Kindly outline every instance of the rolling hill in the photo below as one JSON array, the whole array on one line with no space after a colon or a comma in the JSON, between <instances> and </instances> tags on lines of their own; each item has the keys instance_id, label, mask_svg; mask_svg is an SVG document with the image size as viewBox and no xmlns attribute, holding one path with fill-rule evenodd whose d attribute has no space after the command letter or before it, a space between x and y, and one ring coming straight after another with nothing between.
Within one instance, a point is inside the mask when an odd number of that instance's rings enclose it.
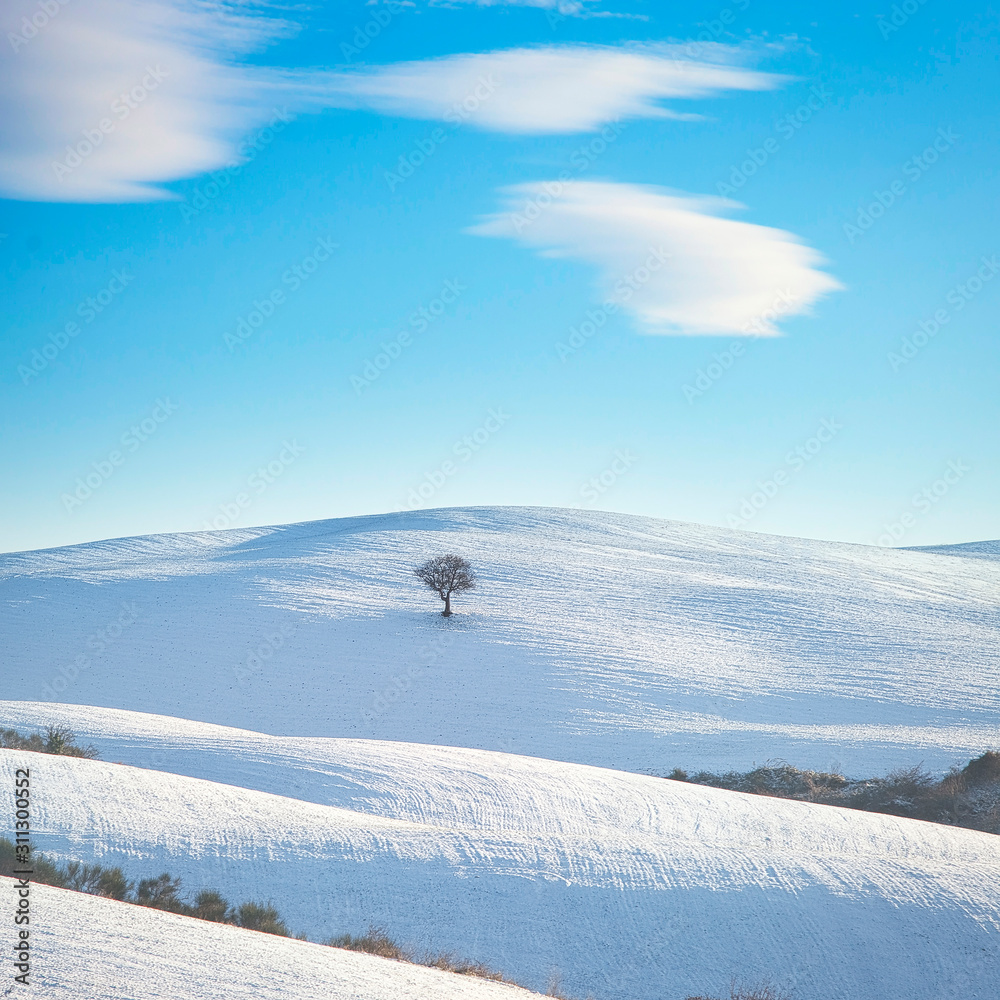
<instances>
[{"instance_id":1,"label":"rolling hill","mask_svg":"<svg viewBox=\"0 0 1000 1000\"><path fill-rule=\"evenodd\" d=\"M530 507L406 512L275 527L133 538L0 556L6 624L0 724L26 731L63 724L101 749L101 762L0 750L0 770L31 759L38 848L55 857L122 866L135 879L170 871L191 891L216 887L232 900L272 898L292 928L316 940L381 924L402 943L482 961L537 991L558 975L567 995L598 1000L679 1000L769 978L799 1000L994 1000L1000 993L1000 838L971 831L664 780L671 768L743 769L770 759L862 776L917 762L939 771L997 746L1000 702L1000 572L995 543L899 550L774 537L606 513ZM70 995L198 998L256 995L278 998L514 997L509 988L354 955L43 888L45 948L64 947L47 987ZM448 619L410 572L425 557L451 551L471 559L481 582Z\"/></svg>"},{"instance_id":2,"label":"rolling hill","mask_svg":"<svg viewBox=\"0 0 1000 1000\"><path fill-rule=\"evenodd\" d=\"M262 1000L529 1000L536 995L511 986L208 922L51 887L36 886L32 900L37 919L33 942L36 949L30 989L47 997L85 997L89 1000ZM0 887L12 881L0 877Z\"/></svg>"},{"instance_id":3,"label":"rolling hill","mask_svg":"<svg viewBox=\"0 0 1000 1000\"><path fill-rule=\"evenodd\" d=\"M792 539L596 512L522 508L477 508L340 519L279 527L124 539L0 557L0 578L9 626L0 662L16 681L7 698L92 705L180 717L274 734L388 739L491 749L645 772L682 768L743 768L775 757L824 771L836 766L863 774L919 761L939 770L995 746L1000 704L1000 565L960 546L931 553ZM410 575L416 562L441 551L457 551L472 560L481 581L448 621L436 613L441 604Z\"/></svg>"},{"instance_id":4,"label":"rolling hill","mask_svg":"<svg viewBox=\"0 0 1000 1000\"><path fill-rule=\"evenodd\" d=\"M484 751L375 741L278 739L212 727L149 717L136 719L129 737L138 757L185 747L184 764L207 777L195 778L111 763L12 751L0 751L4 771L28 764L39 796L34 825L49 855L122 866L137 877L168 871L191 889L218 888L231 900L272 899L291 927L317 940L379 924L419 950L446 951L473 958L540 992L555 972L569 995L614 1000L675 1000L710 989L719 994L733 978L770 978L812 1000L988 998L1000 989L1000 837L933 824L731 792L603 769ZM122 713L96 713L95 725L125 724ZM209 780L210 776L271 788L267 792Z\"/></svg>"}]
</instances>

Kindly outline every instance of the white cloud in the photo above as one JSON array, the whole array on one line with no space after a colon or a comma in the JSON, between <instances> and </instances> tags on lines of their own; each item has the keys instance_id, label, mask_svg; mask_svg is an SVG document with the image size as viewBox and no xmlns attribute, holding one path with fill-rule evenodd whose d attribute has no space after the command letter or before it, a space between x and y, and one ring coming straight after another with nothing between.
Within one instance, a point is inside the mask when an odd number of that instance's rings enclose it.
<instances>
[{"instance_id":1,"label":"white cloud","mask_svg":"<svg viewBox=\"0 0 1000 1000\"><path fill-rule=\"evenodd\" d=\"M586 16L589 12L589 5L601 0L429 0L429 6L436 7L456 7L464 4L484 7L501 6L524 6L549 10L565 16ZM603 13L590 16L621 16Z\"/></svg>"},{"instance_id":2,"label":"white cloud","mask_svg":"<svg viewBox=\"0 0 1000 1000\"><path fill-rule=\"evenodd\" d=\"M595 18L612 18L645 21L649 21L649 15L640 13L615 12L596 8L603 0L427 0L427 6L438 8L457 8L463 6L491 7L510 6L531 7L549 12L549 23L554 26L557 22L568 17ZM395 0L382 0L383 3L391 3Z\"/></svg>"},{"instance_id":3,"label":"white cloud","mask_svg":"<svg viewBox=\"0 0 1000 1000\"><path fill-rule=\"evenodd\" d=\"M777 87L784 78L739 66L735 61L740 51L722 45L700 45L701 60L686 57L681 46L623 48L567 45L467 54L331 74L326 85L333 100L338 93L355 106L403 116L440 120L460 113L466 101L474 109L468 120L477 127L511 133L567 133L587 131L617 117L691 118L663 105L662 101L712 97L731 90L763 90Z\"/></svg>"},{"instance_id":4,"label":"white cloud","mask_svg":"<svg viewBox=\"0 0 1000 1000\"><path fill-rule=\"evenodd\" d=\"M474 122L479 127L513 133L559 133L587 130L618 116L677 117L661 101L712 96L727 90L775 87L778 78L736 65L736 52L723 46L700 46L698 60L684 57L677 48L626 48L559 46L462 55L376 67L341 69L288 70L248 64L247 54L297 30L296 25L267 14L267 2L242 4L219 0L7 0L0 11L0 29L12 51L0 66L0 196L51 201L137 201L168 197L161 184L216 169L234 160L238 137L275 116L275 108L314 112L328 107L357 108L404 116Z\"/></svg>"},{"instance_id":5,"label":"white cloud","mask_svg":"<svg viewBox=\"0 0 1000 1000\"><path fill-rule=\"evenodd\" d=\"M742 207L715 197L697 197L653 188L607 182L553 181L525 185L506 190L504 209L469 230L477 235L509 237L547 256L578 258L598 267L601 296L618 302L633 314L643 332L654 334L716 334L777 335L780 317L806 313L819 297L842 286L819 268L824 262L820 254L785 231L722 217L722 210Z\"/></svg>"},{"instance_id":6,"label":"white cloud","mask_svg":"<svg viewBox=\"0 0 1000 1000\"><path fill-rule=\"evenodd\" d=\"M164 196L154 185L216 168L232 157L232 139L259 122L287 86L269 73L242 67L234 60L295 29L282 20L238 14L221 3L187 0L170 3L157 0L51 0L46 4L17 0L4 6L1 43L13 49L0 67L0 117L6 122L0 141L0 193L17 198L63 201L136 201ZM43 8L55 11L46 21L37 13Z\"/></svg>"},{"instance_id":7,"label":"white cloud","mask_svg":"<svg viewBox=\"0 0 1000 1000\"><path fill-rule=\"evenodd\" d=\"M583 10L585 5L584 0L430 0L429 6L442 7L458 6L464 4L479 6L524 6L556 10L562 13L575 14Z\"/></svg>"}]
</instances>

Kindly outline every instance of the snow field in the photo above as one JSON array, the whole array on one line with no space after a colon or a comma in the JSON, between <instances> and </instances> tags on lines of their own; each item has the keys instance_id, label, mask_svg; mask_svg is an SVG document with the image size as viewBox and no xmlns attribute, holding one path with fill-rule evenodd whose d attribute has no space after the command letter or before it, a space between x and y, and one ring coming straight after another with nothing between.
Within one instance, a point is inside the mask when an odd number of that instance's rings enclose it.
<instances>
[{"instance_id":1,"label":"snow field","mask_svg":"<svg viewBox=\"0 0 1000 1000\"><path fill-rule=\"evenodd\" d=\"M598 512L523 507L402 512L278 527L126 539L0 557L0 582L9 623L0 669L18 672L17 696L28 700L101 705L289 735L369 738L476 747L638 771L669 771L670 767L745 768L778 756L803 767L866 774L919 761L940 770L995 746L1000 702L1000 565L982 545L925 552L791 539ZM411 568L425 558L451 549L469 557L481 578L480 588L456 602L457 617L441 619L437 600L412 579Z\"/></svg>"},{"instance_id":2,"label":"snow field","mask_svg":"<svg viewBox=\"0 0 1000 1000\"><path fill-rule=\"evenodd\" d=\"M29 989L46 997L86 998L90 1000L292 1000L529 1000L534 994L511 986L217 924L46 886L32 887L32 947L36 949ZM0 899L7 900L13 880L0 877Z\"/></svg>"},{"instance_id":3,"label":"snow field","mask_svg":"<svg viewBox=\"0 0 1000 1000\"><path fill-rule=\"evenodd\" d=\"M26 730L60 723L100 746L103 762L0 750L0 771L30 758L38 847L56 857L122 865L133 879L170 871L191 892L216 887L233 902L272 899L292 928L316 939L381 924L401 943L485 962L540 992L555 973L567 995L598 1000L679 1000L770 977L800 1000L996 1000L1000 987L1000 838L931 824L721 791L650 777L673 768L745 769L769 759L861 776L919 762L938 771L998 746L1000 707L1000 562L996 542L905 551L791 539L596 512L524 507L407 512L276 527L137 538L0 556L0 588L7 626L0 664L0 725ZM42 888L40 933L51 945L45 991L91 997L377 998L515 996L503 987L137 908ZM470 558L482 582L447 621L410 572L415 564L448 550Z\"/></svg>"},{"instance_id":4,"label":"snow field","mask_svg":"<svg viewBox=\"0 0 1000 1000\"><path fill-rule=\"evenodd\" d=\"M5 768L31 758L39 840L52 855L122 865L134 875L178 874L188 889L218 888L232 901L272 898L292 928L318 939L380 923L405 944L476 958L541 992L555 970L571 995L626 1000L659 1000L725 988L732 977L768 976L810 998L929 1000L991 995L1000 989L1000 838L896 818L751 796L595 768L472 750L346 740L312 740L282 760L281 741L239 732L228 749L217 727L208 727L203 746L187 737L188 767L200 755L203 773L230 774L245 763L250 780L280 784L297 772L300 793L330 805L117 764L8 751L1 754ZM145 719L135 726L171 738L171 720Z\"/></svg>"}]
</instances>

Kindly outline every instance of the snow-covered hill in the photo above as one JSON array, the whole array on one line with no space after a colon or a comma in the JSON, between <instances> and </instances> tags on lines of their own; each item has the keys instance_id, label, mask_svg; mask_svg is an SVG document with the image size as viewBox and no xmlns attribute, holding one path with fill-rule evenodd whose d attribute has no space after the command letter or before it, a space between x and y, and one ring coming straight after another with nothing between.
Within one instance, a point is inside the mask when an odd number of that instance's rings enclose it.
<instances>
[{"instance_id":1,"label":"snow-covered hill","mask_svg":"<svg viewBox=\"0 0 1000 1000\"><path fill-rule=\"evenodd\" d=\"M1000 560L1000 541L982 541L950 545L915 547L909 551L925 552L963 557L971 557L996 560Z\"/></svg>"},{"instance_id":2,"label":"snow-covered hill","mask_svg":"<svg viewBox=\"0 0 1000 1000\"><path fill-rule=\"evenodd\" d=\"M896 550L782 538L605 513L531 508L474 508L341 519L280 527L125 539L0 557L0 579L7 626L0 661L6 697L98 705L181 717L278 734L388 739L485 748L641 771L686 767L739 768L779 756L803 766L867 774L916 760L941 769L996 745L1000 702L1000 565L983 552ZM419 560L453 550L472 559L481 588L457 602L458 616L442 619L438 600L420 588L409 571Z\"/></svg>"},{"instance_id":3,"label":"snow-covered hill","mask_svg":"<svg viewBox=\"0 0 1000 1000\"><path fill-rule=\"evenodd\" d=\"M505 985L202 921L55 888L35 886L31 898L35 920L32 931L33 969L27 994L94 1000L298 1000L531 1000L536 995ZM9 901L13 880L0 877L0 900Z\"/></svg>"},{"instance_id":4,"label":"snow-covered hill","mask_svg":"<svg viewBox=\"0 0 1000 1000\"><path fill-rule=\"evenodd\" d=\"M1000 837L907 820L752 796L596 768L476 750L354 740L288 740L170 720L82 710L88 733L117 728L126 734L116 750L168 766L176 760L197 779L110 763L0 751L3 773L30 760L40 843L53 855L122 865L138 876L170 871L191 888L218 887L231 899L272 898L293 927L317 938L381 923L406 943L476 957L540 992L556 970L569 994L611 1000L681 1000L692 993L723 993L731 979L773 978L805 1000L993 1000L1000 992ZM256 791L201 779L239 780Z\"/></svg>"}]
</instances>

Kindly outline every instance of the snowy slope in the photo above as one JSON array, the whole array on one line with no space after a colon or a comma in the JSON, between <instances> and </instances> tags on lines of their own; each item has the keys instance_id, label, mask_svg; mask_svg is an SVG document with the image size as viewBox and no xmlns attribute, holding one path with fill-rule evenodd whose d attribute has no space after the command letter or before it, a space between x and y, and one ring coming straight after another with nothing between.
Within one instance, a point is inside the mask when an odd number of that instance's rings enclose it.
<instances>
[{"instance_id":1,"label":"snowy slope","mask_svg":"<svg viewBox=\"0 0 1000 1000\"><path fill-rule=\"evenodd\" d=\"M983 541L937 546L913 547L911 551L923 552L961 557L1000 560L1000 541Z\"/></svg>"},{"instance_id":2,"label":"snowy slope","mask_svg":"<svg viewBox=\"0 0 1000 1000\"><path fill-rule=\"evenodd\" d=\"M300 1000L530 1000L535 995L517 988L354 953L205 922L55 888L36 886L32 891L33 919L31 945L35 951L30 991L47 998L85 998L89 1000ZM0 877L0 901L10 903L13 880Z\"/></svg>"},{"instance_id":3,"label":"snowy slope","mask_svg":"<svg viewBox=\"0 0 1000 1000\"><path fill-rule=\"evenodd\" d=\"M642 771L687 767L741 767L779 756L805 766L867 774L917 760L939 769L996 745L1000 700L1000 564L981 555L878 548L790 539L604 513L533 508L474 508L341 519L280 527L126 539L0 557L0 586L7 626L0 667L6 697L108 706L289 735L358 737L477 747ZM457 602L458 616L444 621L435 598L418 587L409 570L420 560L445 550L465 554L480 572L481 588Z\"/></svg>"},{"instance_id":4,"label":"snowy slope","mask_svg":"<svg viewBox=\"0 0 1000 1000\"><path fill-rule=\"evenodd\" d=\"M383 923L405 942L477 958L542 991L553 969L561 973L567 993L609 1000L680 1000L690 993L723 991L732 977L772 977L805 1000L995 1000L1000 990L1000 837L899 819L745 795L601 769L474 750L349 740L291 741L149 717L134 719L129 739L137 754L186 745L185 767L230 780L244 768L246 783L272 786L280 795L116 764L0 751L4 772L31 762L39 843L52 854L122 864L135 874L179 874L189 888L219 887L232 899L272 897L294 928L316 937ZM90 726L129 724L119 713L95 714Z\"/></svg>"}]
</instances>

